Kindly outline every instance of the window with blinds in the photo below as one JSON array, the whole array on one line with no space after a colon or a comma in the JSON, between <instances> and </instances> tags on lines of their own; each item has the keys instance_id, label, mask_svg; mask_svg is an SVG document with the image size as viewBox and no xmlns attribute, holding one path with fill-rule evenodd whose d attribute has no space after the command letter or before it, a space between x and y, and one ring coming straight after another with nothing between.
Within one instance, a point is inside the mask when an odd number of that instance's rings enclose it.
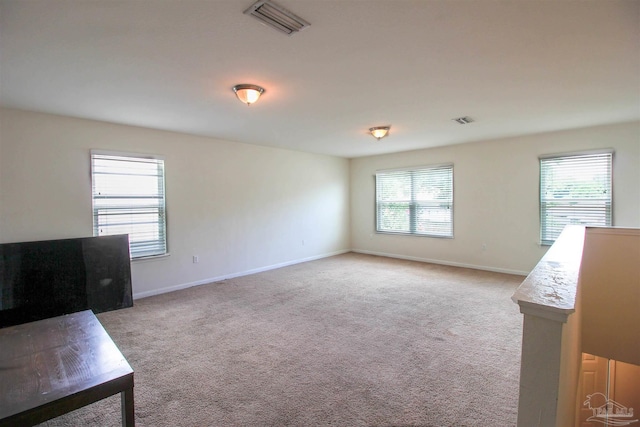
<instances>
[{"instance_id":1,"label":"window with blinds","mask_svg":"<svg viewBox=\"0 0 640 427\"><path fill-rule=\"evenodd\" d=\"M453 237L453 164L404 170L382 171L376 173L376 220L378 232L408 234L437 237Z\"/></svg>"},{"instance_id":2,"label":"window with blinds","mask_svg":"<svg viewBox=\"0 0 640 427\"><path fill-rule=\"evenodd\" d=\"M541 229L541 243L548 245L553 243L566 225L575 224L594 226L612 226L612 152L593 153L555 156L545 156L540 158L540 207Z\"/></svg>"},{"instance_id":3,"label":"window with blinds","mask_svg":"<svg viewBox=\"0 0 640 427\"><path fill-rule=\"evenodd\" d=\"M116 155L92 151L91 156L93 215L93 236L121 234L129 234L131 259L167 254L164 173L164 160L156 156L124 155Z\"/></svg>"}]
</instances>

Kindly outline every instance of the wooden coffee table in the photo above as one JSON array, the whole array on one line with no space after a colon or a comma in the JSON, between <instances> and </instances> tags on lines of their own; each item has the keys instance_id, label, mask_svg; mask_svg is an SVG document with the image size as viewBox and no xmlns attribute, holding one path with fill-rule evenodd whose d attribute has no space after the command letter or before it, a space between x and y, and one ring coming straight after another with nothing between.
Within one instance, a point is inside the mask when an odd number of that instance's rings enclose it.
<instances>
[{"instance_id":1,"label":"wooden coffee table","mask_svg":"<svg viewBox=\"0 0 640 427\"><path fill-rule=\"evenodd\" d=\"M0 426L32 426L121 392L122 406L122 424L128 427L134 426L134 406L133 393L134 381L133 370L93 313L89 310L0 329Z\"/></svg>"}]
</instances>

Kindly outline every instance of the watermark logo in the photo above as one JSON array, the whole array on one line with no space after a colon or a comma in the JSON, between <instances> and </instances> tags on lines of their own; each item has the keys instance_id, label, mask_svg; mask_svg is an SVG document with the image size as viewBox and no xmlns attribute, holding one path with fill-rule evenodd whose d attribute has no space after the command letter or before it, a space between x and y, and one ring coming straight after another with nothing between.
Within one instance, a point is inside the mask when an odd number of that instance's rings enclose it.
<instances>
[{"instance_id":1,"label":"watermark logo","mask_svg":"<svg viewBox=\"0 0 640 427\"><path fill-rule=\"evenodd\" d=\"M610 426L624 426L639 422L638 418L634 419L634 413L633 408L628 408L606 397L603 393L598 392L587 396L587 398L583 404L593 411L593 415L586 420L588 422L598 422Z\"/></svg>"}]
</instances>

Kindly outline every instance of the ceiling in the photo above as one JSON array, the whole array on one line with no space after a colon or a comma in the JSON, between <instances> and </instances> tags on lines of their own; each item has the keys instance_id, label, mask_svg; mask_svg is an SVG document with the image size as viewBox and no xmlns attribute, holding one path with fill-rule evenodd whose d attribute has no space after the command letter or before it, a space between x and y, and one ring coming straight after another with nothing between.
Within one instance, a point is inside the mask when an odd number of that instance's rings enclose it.
<instances>
[{"instance_id":1,"label":"ceiling","mask_svg":"<svg viewBox=\"0 0 640 427\"><path fill-rule=\"evenodd\" d=\"M311 27L289 37L242 13L255 0L97 0L0 0L0 106L208 136L220 139L339 156L349 158L640 119L640 2L633 0L274 0L311 23ZM256 83L267 90L258 103L248 107L237 100L231 88L237 83ZM390 136L378 141L367 133L369 126L392 125ZM476 122L461 126L450 119L468 115Z\"/></svg>"}]
</instances>

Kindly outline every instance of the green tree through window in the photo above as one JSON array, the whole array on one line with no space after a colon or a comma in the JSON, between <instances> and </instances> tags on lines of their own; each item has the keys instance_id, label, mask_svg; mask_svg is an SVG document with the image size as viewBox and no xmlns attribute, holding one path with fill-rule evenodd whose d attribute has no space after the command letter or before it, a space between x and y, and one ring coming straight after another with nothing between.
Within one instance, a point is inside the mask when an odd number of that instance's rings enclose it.
<instances>
[{"instance_id":1,"label":"green tree through window","mask_svg":"<svg viewBox=\"0 0 640 427\"><path fill-rule=\"evenodd\" d=\"M552 244L566 225L575 224L594 226L612 226L612 152L555 156L540 157L540 200L541 240L542 244Z\"/></svg>"},{"instance_id":2,"label":"green tree through window","mask_svg":"<svg viewBox=\"0 0 640 427\"><path fill-rule=\"evenodd\" d=\"M412 234L439 237L453 237L453 165L438 166L404 170L384 171L376 173L376 202L377 232Z\"/></svg>"}]
</instances>

